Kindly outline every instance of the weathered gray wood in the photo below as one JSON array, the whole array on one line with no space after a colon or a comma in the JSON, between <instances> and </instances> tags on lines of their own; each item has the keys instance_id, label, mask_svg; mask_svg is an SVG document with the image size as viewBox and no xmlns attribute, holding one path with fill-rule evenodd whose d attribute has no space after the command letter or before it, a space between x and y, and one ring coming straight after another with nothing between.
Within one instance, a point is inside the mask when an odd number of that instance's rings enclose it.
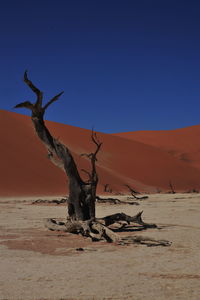
<instances>
[{"instance_id":1,"label":"weathered gray wood","mask_svg":"<svg viewBox=\"0 0 200 300\"><path fill-rule=\"evenodd\" d=\"M79 221L67 220L67 223L57 221L53 219L48 219L45 224L48 229L55 231L60 231L72 233L81 234L92 239L93 241L97 241L104 240L108 242L114 242L120 245L135 244L144 244L148 246L170 246L171 242L164 240L158 240L150 237L138 236L129 236L121 237L109 228L105 217L94 221ZM131 217L126 215L127 219L131 218L133 221L134 219L133 223L137 222L138 215ZM124 220L125 214L121 214L121 219L120 214L116 214L119 218L115 218L118 223L119 219ZM105 224L100 223L105 221ZM113 222L114 214L113 216L112 220ZM148 223L143 223L146 224Z\"/></svg>"},{"instance_id":2,"label":"weathered gray wood","mask_svg":"<svg viewBox=\"0 0 200 300\"><path fill-rule=\"evenodd\" d=\"M95 213L96 190L98 182L98 176L96 168L97 155L101 148L102 144L98 139L96 133L92 130L91 138L96 148L94 152L89 154L82 154L90 160L91 164L91 171L83 170L88 176L88 181L84 181L81 177L73 157L69 149L57 139L53 137L46 126L44 119L44 115L47 108L53 103L59 99L63 92L60 93L55 96L43 106L43 94L28 78L26 71L24 74L24 81L36 95L36 102L32 103L28 101L19 104L14 107L18 108L23 107L31 110L31 117L36 133L47 149L49 159L57 166L64 170L68 178L69 190L69 196L67 200L68 208L68 217L66 222L60 222L53 219L47 219L45 226L51 230L63 231L73 233L79 233L85 236L89 237L93 240L104 240L111 242L126 243L124 238L122 239L114 232L108 226L123 221L127 224L136 223L140 225L140 228L156 228L155 224L146 223L141 219L142 212L132 217L123 213L119 213L97 219ZM133 242L141 243L145 243L145 238L134 237ZM127 186L133 194L136 192L128 186ZM128 244L131 240L127 237ZM156 244L163 244L160 241ZM153 241L147 237L148 241Z\"/></svg>"},{"instance_id":3,"label":"weathered gray wood","mask_svg":"<svg viewBox=\"0 0 200 300\"><path fill-rule=\"evenodd\" d=\"M43 106L43 94L28 78L26 71L24 74L24 81L36 95L36 102L32 103L28 101L19 104L14 107L19 108L24 107L32 111L31 117L36 133L47 149L49 159L57 166L64 170L68 178L69 189L68 208L68 213L71 219L78 220L89 220L95 218L95 212L96 190L98 182L98 178L96 170L96 157L101 147L102 143L99 142L96 133L92 132L91 138L96 148L94 152L87 155L91 162L90 180L86 183L81 177L73 157L69 149L57 139L52 136L45 124L44 115L47 108L53 103L59 99L63 92L60 93L55 96Z\"/></svg>"}]
</instances>

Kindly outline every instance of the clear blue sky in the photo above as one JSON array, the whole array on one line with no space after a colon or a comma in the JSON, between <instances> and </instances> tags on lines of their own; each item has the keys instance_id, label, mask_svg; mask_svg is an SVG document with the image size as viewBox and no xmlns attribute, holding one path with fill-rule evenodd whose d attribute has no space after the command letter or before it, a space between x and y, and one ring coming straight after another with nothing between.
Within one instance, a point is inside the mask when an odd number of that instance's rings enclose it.
<instances>
[{"instance_id":1,"label":"clear blue sky","mask_svg":"<svg viewBox=\"0 0 200 300\"><path fill-rule=\"evenodd\" d=\"M2 0L0 4L0 68L0 87L1 93L0 108L26 114L26 110L14 110L13 106L19 102L35 98L22 81L24 69L28 69L30 78L45 94L47 100L60 91L66 91L59 101L50 107L46 115L47 119L90 129L94 126L96 130L109 133L116 132L140 130L156 130L180 128L200 123L200 1L142 0L119 1L115 0L58 0L54 1L46 0L23 1L19 0Z\"/></svg>"}]
</instances>

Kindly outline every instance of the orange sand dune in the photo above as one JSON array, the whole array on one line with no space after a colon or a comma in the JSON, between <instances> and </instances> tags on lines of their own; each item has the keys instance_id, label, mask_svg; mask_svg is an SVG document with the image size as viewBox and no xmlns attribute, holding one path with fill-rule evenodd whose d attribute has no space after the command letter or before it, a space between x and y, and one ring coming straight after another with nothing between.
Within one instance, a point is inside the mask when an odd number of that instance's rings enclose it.
<instances>
[{"instance_id":1,"label":"orange sand dune","mask_svg":"<svg viewBox=\"0 0 200 300\"><path fill-rule=\"evenodd\" d=\"M145 192L156 192L158 188L163 191L169 190L169 180L173 183L175 190L180 191L186 191L192 189L200 189L200 170L189 165L175 157L172 156L162 149L133 140L124 138L117 136L99 133L99 138L103 143L102 150L99 154L97 167L100 181L98 190L99 194L103 192L103 185L108 183L114 192L122 192L126 190L123 184L128 184L140 191ZM64 172L57 168L48 160L46 150L35 134L29 117L19 114L1 110L0 113L0 136L1 140L0 149L1 158L0 181L0 196L9 196L56 195L65 195L67 191L67 184ZM47 126L53 134L66 144L72 152L80 170L83 168L89 169L90 165L86 158L80 157L80 153L91 152L94 147L90 139L90 131L76 127L53 122L47 121Z\"/></svg>"},{"instance_id":2,"label":"orange sand dune","mask_svg":"<svg viewBox=\"0 0 200 300\"><path fill-rule=\"evenodd\" d=\"M158 148L166 151L173 156L186 163L200 169L200 125L195 125L197 126L193 126L185 128L173 130L153 131L145 131L127 132L115 134L117 136L144 143Z\"/></svg>"}]
</instances>

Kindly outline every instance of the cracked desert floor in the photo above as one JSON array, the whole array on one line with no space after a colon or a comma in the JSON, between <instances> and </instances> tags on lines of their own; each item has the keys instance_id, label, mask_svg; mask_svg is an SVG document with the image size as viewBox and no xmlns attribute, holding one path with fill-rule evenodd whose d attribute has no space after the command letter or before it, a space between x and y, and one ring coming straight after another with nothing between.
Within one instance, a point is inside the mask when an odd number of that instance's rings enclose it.
<instances>
[{"instance_id":1,"label":"cracked desert floor","mask_svg":"<svg viewBox=\"0 0 200 300\"><path fill-rule=\"evenodd\" d=\"M92 242L84 237L70 234L48 231L44 226L44 219L49 218L66 218L66 205L41 205L31 204L33 199L29 198L10 199L6 198L0 200L0 299L19 300L43 300L73 299L96 300L105 299L162 300L166 299L171 300L177 299L184 300L200 300L200 194L158 194L150 195L148 199L141 201L139 206L124 204L97 204L97 216L103 216L118 212L124 212L130 215L134 215L139 211L144 210L143 217L144 221L157 224L159 228L138 232L134 230L123 234L135 234L172 241L171 247L148 247L144 245L130 245L126 246L111 244L103 242Z\"/></svg>"}]
</instances>

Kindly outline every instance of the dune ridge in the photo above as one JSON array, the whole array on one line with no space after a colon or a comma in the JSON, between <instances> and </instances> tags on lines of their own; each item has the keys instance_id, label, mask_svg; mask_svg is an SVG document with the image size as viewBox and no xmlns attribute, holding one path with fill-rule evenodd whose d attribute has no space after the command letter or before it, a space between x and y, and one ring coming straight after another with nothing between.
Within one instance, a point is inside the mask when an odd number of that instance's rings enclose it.
<instances>
[{"instance_id":1,"label":"dune ridge","mask_svg":"<svg viewBox=\"0 0 200 300\"><path fill-rule=\"evenodd\" d=\"M103 143L102 149L98 157L97 167L99 176L99 182L98 193L103 193L104 189L104 184L108 183L112 189L114 193L127 192L127 188L123 184L129 184L137 190L147 193L162 191L164 192L169 190L169 181L171 181L176 191L186 191L194 189L200 189L200 167L200 159L197 155L196 163L190 163L176 155L169 153L179 145L174 142L172 150L165 147L166 146L164 137L157 139L154 134L151 143L145 139L145 135L133 134L119 134L114 135L98 133L99 138ZM68 190L66 177L63 171L56 167L48 160L46 150L34 132L30 117L16 113L0 110L0 135L1 139L0 150L1 155L0 188L0 196L3 197L41 195L65 195ZM86 158L80 156L81 153L90 152L95 148L90 139L90 130L80 128L50 121L47 121L47 126L55 137L57 137L69 147L80 169L89 169L90 165ZM188 155L194 153L189 148L185 148ZM193 150L197 149L198 143L193 146ZM183 128L182 139L184 142L184 130ZM85 174L80 171L82 176L85 178ZM182 147L180 151L185 147L183 142Z\"/></svg>"}]
</instances>

